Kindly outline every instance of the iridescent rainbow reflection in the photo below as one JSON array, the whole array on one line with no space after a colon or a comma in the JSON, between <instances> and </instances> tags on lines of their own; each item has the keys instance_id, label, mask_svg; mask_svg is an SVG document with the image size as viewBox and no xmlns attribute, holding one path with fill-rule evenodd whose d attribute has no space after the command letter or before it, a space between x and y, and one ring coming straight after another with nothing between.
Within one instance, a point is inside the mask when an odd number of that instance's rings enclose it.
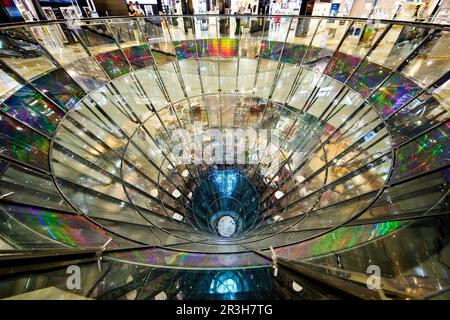
<instances>
[{"instance_id":1,"label":"iridescent rainbow reflection","mask_svg":"<svg viewBox=\"0 0 450 320\"><path fill-rule=\"evenodd\" d=\"M378 109L380 114L385 118L397 110L417 94L417 92L422 88L411 80L403 76L396 71L377 91L370 96L369 101Z\"/></svg>"},{"instance_id":2,"label":"iridescent rainbow reflection","mask_svg":"<svg viewBox=\"0 0 450 320\"><path fill-rule=\"evenodd\" d=\"M261 59L265 59L274 60L278 61L282 52L284 44L283 42L275 41L271 41L263 40L261 44L261 47L259 56Z\"/></svg>"},{"instance_id":3,"label":"iridescent rainbow reflection","mask_svg":"<svg viewBox=\"0 0 450 320\"><path fill-rule=\"evenodd\" d=\"M317 238L306 241L298 244L276 249L276 254L281 257L289 259L300 259L317 256L346 249L350 248L369 241L377 239L397 230L408 222L400 221L388 221L373 224L369 224L358 226L341 227Z\"/></svg>"},{"instance_id":4,"label":"iridescent rainbow reflection","mask_svg":"<svg viewBox=\"0 0 450 320\"><path fill-rule=\"evenodd\" d=\"M448 164L450 157L450 141L449 137L450 125L450 121L447 122L427 133L410 142L396 150L396 164L392 176L393 181L403 180L403 179L443 167Z\"/></svg>"},{"instance_id":5,"label":"iridescent rainbow reflection","mask_svg":"<svg viewBox=\"0 0 450 320\"><path fill-rule=\"evenodd\" d=\"M79 85L62 69L57 69L33 81L32 84L36 86L41 92L43 92L63 109L68 110L77 104L85 95L85 93Z\"/></svg>"},{"instance_id":6,"label":"iridescent rainbow reflection","mask_svg":"<svg viewBox=\"0 0 450 320\"><path fill-rule=\"evenodd\" d=\"M191 40L186 40L188 41L173 41L177 57L178 60L182 60L190 58L196 58L198 57L196 45L195 41Z\"/></svg>"},{"instance_id":7,"label":"iridescent rainbow reflection","mask_svg":"<svg viewBox=\"0 0 450 320\"><path fill-rule=\"evenodd\" d=\"M281 62L295 64L301 64L303 58L306 52L307 48L306 46L297 44L287 43L286 43L285 47L284 47L281 59Z\"/></svg>"},{"instance_id":8,"label":"iridescent rainbow reflection","mask_svg":"<svg viewBox=\"0 0 450 320\"><path fill-rule=\"evenodd\" d=\"M1 110L15 118L27 124L45 134L51 136L55 130L56 126L64 115L64 112L55 105L49 101L41 94L28 85L26 85L17 91L0 105Z\"/></svg>"},{"instance_id":9,"label":"iridescent rainbow reflection","mask_svg":"<svg viewBox=\"0 0 450 320\"><path fill-rule=\"evenodd\" d=\"M138 69L143 68L154 65L154 61L151 55L151 52L148 46L149 45L144 44L142 45L123 48L123 51L128 60L134 68Z\"/></svg>"},{"instance_id":10,"label":"iridescent rainbow reflection","mask_svg":"<svg viewBox=\"0 0 450 320\"><path fill-rule=\"evenodd\" d=\"M48 158L49 140L42 135L37 133L6 116L0 114L0 154L15 159L42 169L49 170Z\"/></svg>"},{"instance_id":11,"label":"iridescent rainbow reflection","mask_svg":"<svg viewBox=\"0 0 450 320\"><path fill-rule=\"evenodd\" d=\"M67 214L52 210L48 210L36 207L17 205L11 205L1 204L0 208L6 212L15 219L24 224L36 232L55 241L60 242L71 247L97 247L106 243L110 237L107 231L89 221L81 215L73 214ZM118 246L113 240L109 246L113 248Z\"/></svg>"},{"instance_id":12,"label":"iridescent rainbow reflection","mask_svg":"<svg viewBox=\"0 0 450 320\"><path fill-rule=\"evenodd\" d=\"M97 60L100 64L109 77L113 79L120 76L130 72L130 67L123 53L119 50L114 50L116 51L106 52L101 54L95 55Z\"/></svg>"},{"instance_id":13,"label":"iridescent rainbow reflection","mask_svg":"<svg viewBox=\"0 0 450 320\"><path fill-rule=\"evenodd\" d=\"M219 56L219 40L217 39L200 39L202 40L197 40L197 44L198 52L199 57L215 57Z\"/></svg>"},{"instance_id":14,"label":"iridescent rainbow reflection","mask_svg":"<svg viewBox=\"0 0 450 320\"><path fill-rule=\"evenodd\" d=\"M350 75L356 68L360 62L360 58L355 56L351 56L338 52L337 52L329 64L324 72L338 81L345 82Z\"/></svg>"},{"instance_id":15,"label":"iridescent rainbow reflection","mask_svg":"<svg viewBox=\"0 0 450 320\"><path fill-rule=\"evenodd\" d=\"M389 74L390 70L380 65L368 62L367 60L363 60L361 64L347 82L349 86L365 97L368 97Z\"/></svg>"},{"instance_id":16,"label":"iridescent rainbow reflection","mask_svg":"<svg viewBox=\"0 0 450 320\"><path fill-rule=\"evenodd\" d=\"M237 39L223 38L221 39L220 40L220 55L223 57L234 57L238 55L239 45L239 43Z\"/></svg>"}]
</instances>

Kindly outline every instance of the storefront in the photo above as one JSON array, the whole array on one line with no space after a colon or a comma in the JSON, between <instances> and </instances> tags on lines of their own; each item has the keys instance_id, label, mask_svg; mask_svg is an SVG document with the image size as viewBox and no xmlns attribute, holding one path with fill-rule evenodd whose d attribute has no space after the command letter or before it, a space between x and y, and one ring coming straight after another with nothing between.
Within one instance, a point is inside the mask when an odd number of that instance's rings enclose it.
<instances>
[{"instance_id":1,"label":"storefront","mask_svg":"<svg viewBox=\"0 0 450 320\"><path fill-rule=\"evenodd\" d=\"M231 14L237 13L244 14L257 14L258 12L258 8L259 2L254 0L231 0L231 5L230 10L231 8Z\"/></svg>"},{"instance_id":2,"label":"storefront","mask_svg":"<svg viewBox=\"0 0 450 320\"><path fill-rule=\"evenodd\" d=\"M364 7L364 0L323 0L325 1L315 2L312 15L323 16L334 16L341 17L350 16L350 13L354 5L359 6ZM356 2L360 3L357 5Z\"/></svg>"},{"instance_id":3,"label":"storefront","mask_svg":"<svg viewBox=\"0 0 450 320\"><path fill-rule=\"evenodd\" d=\"M10 22L46 20L67 19L76 19L84 17L96 17L96 9L93 0L0 0L1 8L7 20L2 22Z\"/></svg>"},{"instance_id":4,"label":"storefront","mask_svg":"<svg viewBox=\"0 0 450 320\"><path fill-rule=\"evenodd\" d=\"M413 20L425 20L429 21L447 6L445 4L450 2L449 0L397 0L395 1L389 0L322 0L315 2L314 6L313 15L326 16L335 16L368 17L382 19Z\"/></svg>"},{"instance_id":5,"label":"storefront","mask_svg":"<svg viewBox=\"0 0 450 320\"><path fill-rule=\"evenodd\" d=\"M32 0L1 0L2 9L3 13L0 12L0 15L4 15L1 20L3 22L8 22L33 21L38 19L38 15L33 4Z\"/></svg>"},{"instance_id":6,"label":"storefront","mask_svg":"<svg viewBox=\"0 0 450 320\"><path fill-rule=\"evenodd\" d=\"M277 1L272 1L270 5L270 14L291 15L298 15L300 11L301 2L303 2L300 0L275 0Z\"/></svg>"}]
</instances>

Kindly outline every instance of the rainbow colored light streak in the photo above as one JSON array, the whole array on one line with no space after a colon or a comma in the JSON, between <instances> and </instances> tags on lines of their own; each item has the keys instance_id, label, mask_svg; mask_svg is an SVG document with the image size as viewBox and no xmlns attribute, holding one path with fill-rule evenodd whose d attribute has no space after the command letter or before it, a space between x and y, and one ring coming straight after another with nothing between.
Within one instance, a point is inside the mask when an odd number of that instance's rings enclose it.
<instances>
[{"instance_id":1,"label":"rainbow colored light streak","mask_svg":"<svg viewBox=\"0 0 450 320\"><path fill-rule=\"evenodd\" d=\"M196 253L170 250L161 248L147 248L139 250L117 252L109 254L110 256L118 259L152 265L159 266L169 266L183 268L203 268L205 269L231 267L246 267L267 265L270 264L270 260L266 259L251 252L234 254L218 254Z\"/></svg>"},{"instance_id":2,"label":"rainbow colored light streak","mask_svg":"<svg viewBox=\"0 0 450 320\"><path fill-rule=\"evenodd\" d=\"M220 55L223 57L234 57L238 56L239 48L239 43L237 39L227 38L222 38L219 43L220 49Z\"/></svg>"},{"instance_id":3,"label":"rainbow colored light streak","mask_svg":"<svg viewBox=\"0 0 450 320\"><path fill-rule=\"evenodd\" d=\"M381 115L385 118L397 110L418 93L421 87L411 80L403 76L399 73L395 71L390 77L379 89L370 96L369 100L378 110Z\"/></svg>"},{"instance_id":4,"label":"rainbow colored light streak","mask_svg":"<svg viewBox=\"0 0 450 320\"><path fill-rule=\"evenodd\" d=\"M123 48L123 53L124 51L125 55L129 61L135 69L139 69L154 65L155 64L153 58L152 59L150 48L145 44L142 45Z\"/></svg>"},{"instance_id":5,"label":"rainbow colored light streak","mask_svg":"<svg viewBox=\"0 0 450 320\"><path fill-rule=\"evenodd\" d=\"M103 69L110 78L113 79L128 73L130 71L130 67L125 57L119 49L113 51L102 53L95 56L96 60L99 62Z\"/></svg>"},{"instance_id":6,"label":"rainbow colored light streak","mask_svg":"<svg viewBox=\"0 0 450 320\"><path fill-rule=\"evenodd\" d=\"M227 38L222 38L220 39L205 39L197 40L196 43L197 43L198 57L216 57L220 56L225 57L234 57L238 56L239 50L239 42L237 39ZM181 59L192 58L196 58L196 52L194 52L195 48L194 46L192 50L190 42L194 45L196 44L192 41L182 41L183 42L189 42L189 47L185 44L179 44L182 45L186 48L181 49L181 46L177 51L177 58L179 55ZM175 42L176 44L179 42Z\"/></svg>"},{"instance_id":7,"label":"rainbow colored light streak","mask_svg":"<svg viewBox=\"0 0 450 320\"><path fill-rule=\"evenodd\" d=\"M447 122L427 133L405 145L396 150L396 164L392 176L392 181L397 181L436 169L443 167L449 164L450 160L450 142L449 138L450 126L450 121Z\"/></svg>"},{"instance_id":8,"label":"rainbow colored light streak","mask_svg":"<svg viewBox=\"0 0 450 320\"><path fill-rule=\"evenodd\" d=\"M196 58L198 57L197 52L195 41L191 40L186 40L188 41L175 41L173 42L178 60L182 60L192 58Z\"/></svg>"},{"instance_id":9,"label":"rainbow colored light streak","mask_svg":"<svg viewBox=\"0 0 450 320\"><path fill-rule=\"evenodd\" d=\"M215 57L219 56L219 39L200 39L202 40L197 40L197 45L199 57Z\"/></svg>"},{"instance_id":10,"label":"rainbow colored light streak","mask_svg":"<svg viewBox=\"0 0 450 320\"><path fill-rule=\"evenodd\" d=\"M1 208L15 219L29 227L38 233L54 240L72 247L97 247L107 242L110 237L105 230L89 221L81 215L71 214L67 214L51 210L46 210L35 207L8 205L0 205ZM118 246L113 240L110 245L112 249Z\"/></svg>"},{"instance_id":11,"label":"rainbow colored light streak","mask_svg":"<svg viewBox=\"0 0 450 320\"><path fill-rule=\"evenodd\" d=\"M350 56L339 52L338 51L328 65L324 73L328 75L341 82L345 82L350 75L356 68L361 60L360 58L355 56Z\"/></svg>"},{"instance_id":12,"label":"rainbow colored light streak","mask_svg":"<svg viewBox=\"0 0 450 320\"><path fill-rule=\"evenodd\" d=\"M402 221L390 221L373 224L368 224L359 226L343 227L338 228L320 237L294 245L283 248L280 248L275 250L278 256L289 259L301 259L309 257L317 256L350 248L368 241L374 240L384 236L398 229L408 222Z\"/></svg>"},{"instance_id":13,"label":"rainbow colored light streak","mask_svg":"<svg viewBox=\"0 0 450 320\"><path fill-rule=\"evenodd\" d=\"M38 92L28 85L26 85L13 94L0 106L1 110L15 118L30 125L32 127L45 134L51 136L55 130L56 126L64 115L64 112L60 110L57 106L44 98L43 95Z\"/></svg>"},{"instance_id":14,"label":"rainbow colored light streak","mask_svg":"<svg viewBox=\"0 0 450 320\"><path fill-rule=\"evenodd\" d=\"M347 84L352 88L363 96L368 97L382 82L389 74L390 70L380 65L371 63L364 59L363 61L354 74L348 79Z\"/></svg>"},{"instance_id":15,"label":"rainbow colored light streak","mask_svg":"<svg viewBox=\"0 0 450 320\"><path fill-rule=\"evenodd\" d=\"M36 86L39 90L43 92L49 97L53 100L62 108L66 110L70 109L74 106L85 96L85 92L81 88L63 69L57 69L33 81L32 84Z\"/></svg>"},{"instance_id":16,"label":"rainbow colored light streak","mask_svg":"<svg viewBox=\"0 0 450 320\"><path fill-rule=\"evenodd\" d=\"M49 170L48 158L49 142L45 137L37 133L6 116L0 114L0 153L4 155L43 169Z\"/></svg>"},{"instance_id":17,"label":"rainbow colored light streak","mask_svg":"<svg viewBox=\"0 0 450 320\"><path fill-rule=\"evenodd\" d=\"M263 59L275 60L278 61L282 52L284 44L284 42L263 40L261 43L261 47L259 55L260 58Z\"/></svg>"}]
</instances>

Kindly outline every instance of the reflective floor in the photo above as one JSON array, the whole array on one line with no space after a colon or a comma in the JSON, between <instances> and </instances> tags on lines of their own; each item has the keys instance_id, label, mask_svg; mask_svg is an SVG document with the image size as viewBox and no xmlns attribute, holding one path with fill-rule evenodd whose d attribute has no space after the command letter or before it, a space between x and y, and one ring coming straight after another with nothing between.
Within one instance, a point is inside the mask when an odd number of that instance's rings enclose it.
<instances>
[{"instance_id":1,"label":"reflective floor","mask_svg":"<svg viewBox=\"0 0 450 320\"><path fill-rule=\"evenodd\" d=\"M5 267L0 269L0 297L15 299L54 298L75 299L369 299L447 299L449 284L448 220L449 138L449 25L442 24L319 17L282 17L279 24L270 16L169 16L145 18L86 19L0 27L0 257ZM87 269L81 290L68 289L66 264L47 260L53 255ZM91 253L96 257L80 258Z\"/></svg>"}]
</instances>

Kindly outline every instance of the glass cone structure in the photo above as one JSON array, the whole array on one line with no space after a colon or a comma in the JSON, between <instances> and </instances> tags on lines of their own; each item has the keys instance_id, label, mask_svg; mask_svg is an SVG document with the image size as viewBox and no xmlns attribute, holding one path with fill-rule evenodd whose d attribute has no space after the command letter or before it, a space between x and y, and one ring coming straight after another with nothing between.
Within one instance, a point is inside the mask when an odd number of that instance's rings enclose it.
<instances>
[{"instance_id":1,"label":"glass cone structure","mask_svg":"<svg viewBox=\"0 0 450 320\"><path fill-rule=\"evenodd\" d=\"M0 298L20 299L61 297L83 299L338 299L349 296L367 299L450 299L449 132L449 68L450 26L441 24L329 17L281 17L280 24L271 16L157 16L148 18L103 18L2 25L0 34ZM67 288L68 265L83 269L80 288ZM376 284L367 282L375 271L379 276Z\"/></svg>"}]
</instances>

